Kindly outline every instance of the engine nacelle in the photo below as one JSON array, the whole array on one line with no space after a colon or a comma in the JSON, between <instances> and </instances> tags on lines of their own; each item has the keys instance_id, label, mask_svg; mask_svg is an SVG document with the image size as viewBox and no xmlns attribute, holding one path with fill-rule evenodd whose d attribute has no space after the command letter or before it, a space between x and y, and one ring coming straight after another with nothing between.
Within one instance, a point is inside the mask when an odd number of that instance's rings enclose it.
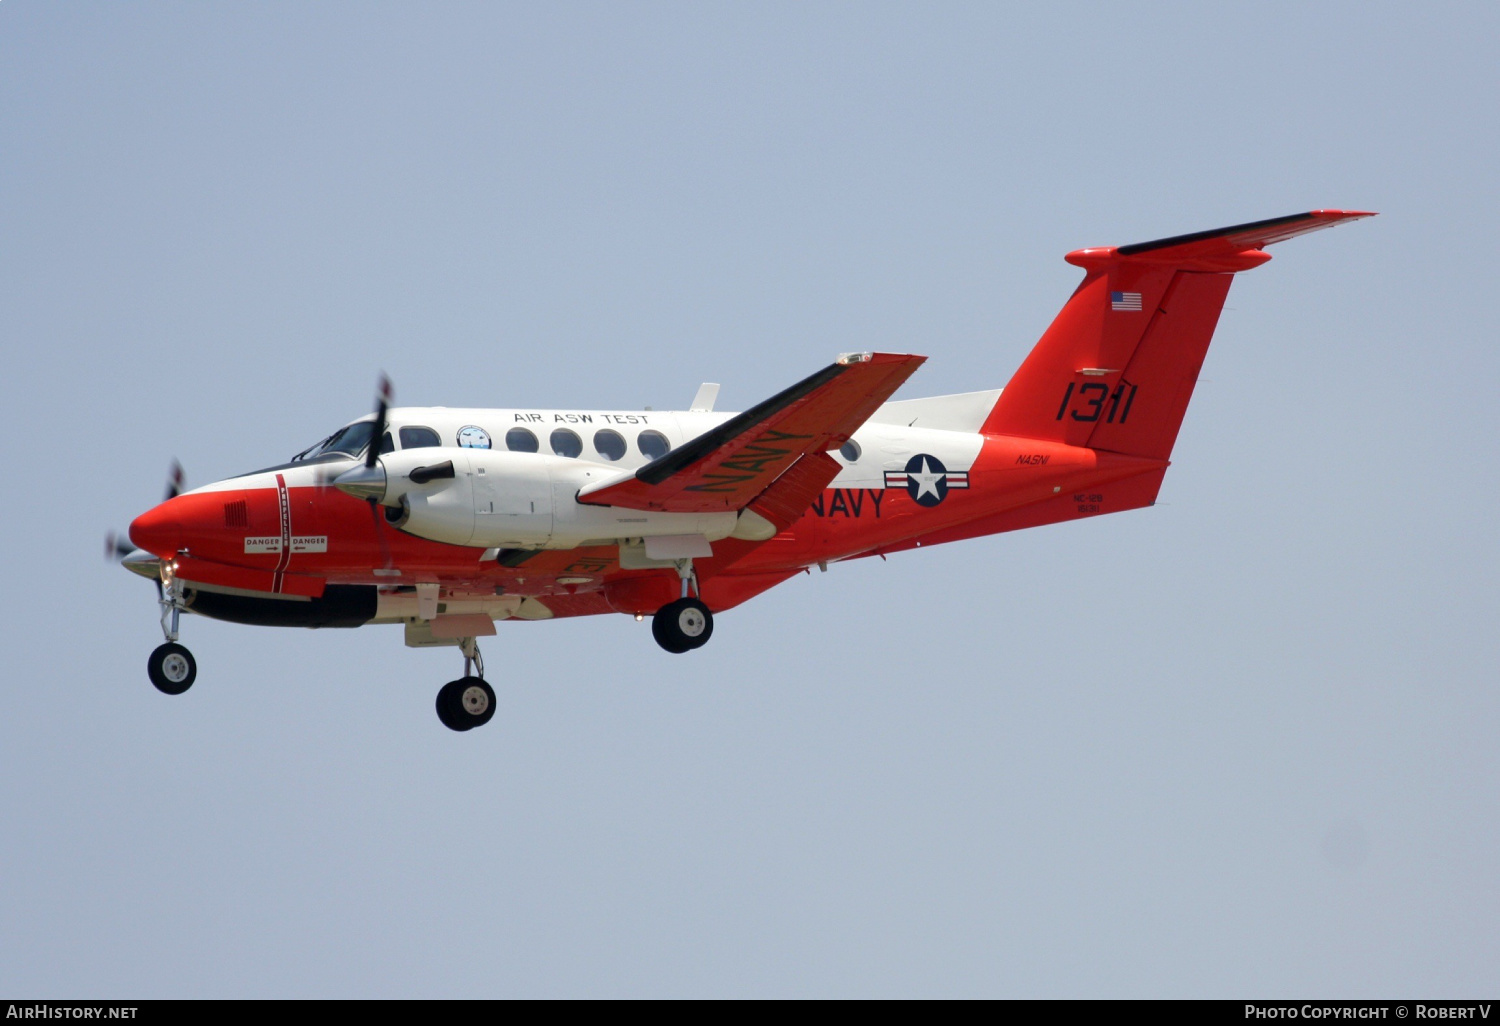
<instances>
[{"instance_id":1,"label":"engine nacelle","mask_svg":"<svg viewBox=\"0 0 1500 1026\"><path fill-rule=\"evenodd\" d=\"M711 541L726 537L736 528L736 513L668 513L582 504L575 499L581 487L622 476L622 469L599 463L542 454L475 449L423 448L389 453L379 459L385 477L383 493L376 496L384 506L402 508L401 529L423 538L451 544L488 548L573 548L588 542L607 544L623 539L680 535L703 535Z\"/></svg>"}]
</instances>

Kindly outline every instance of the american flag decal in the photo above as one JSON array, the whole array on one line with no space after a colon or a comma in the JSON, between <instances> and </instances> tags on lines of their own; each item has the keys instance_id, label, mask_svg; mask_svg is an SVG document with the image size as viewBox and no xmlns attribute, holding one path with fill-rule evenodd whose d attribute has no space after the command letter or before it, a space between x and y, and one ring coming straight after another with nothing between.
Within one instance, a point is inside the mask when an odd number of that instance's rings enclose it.
<instances>
[{"instance_id":1,"label":"american flag decal","mask_svg":"<svg viewBox=\"0 0 1500 1026\"><path fill-rule=\"evenodd\" d=\"M1142 308L1142 294L1138 292L1131 292L1111 291L1110 296L1110 307L1112 311L1131 312L1140 312Z\"/></svg>"}]
</instances>

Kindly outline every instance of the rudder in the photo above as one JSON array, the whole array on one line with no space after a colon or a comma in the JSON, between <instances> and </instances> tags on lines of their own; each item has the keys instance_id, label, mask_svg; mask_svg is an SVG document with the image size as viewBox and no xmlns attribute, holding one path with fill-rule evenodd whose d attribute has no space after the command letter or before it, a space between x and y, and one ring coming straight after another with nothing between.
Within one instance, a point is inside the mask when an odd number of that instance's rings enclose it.
<instances>
[{"instance_id":1,"label":"rudder","mask_svg":"<svg viewBox=\"0 0 1500 1026\"><path fill-rule=\"evenodd\" d=\"M1107 386L1107 398L1095 408L1092 400L1070 402L1063 416L1072 420L1083 405L1081 423L1093 424L1085 443L1089 448L1165 460L1169 458L1234 276L1230 273L1175 272L1129 361L1120 373L1096 380Z\"/></svg>"}]
</instances>

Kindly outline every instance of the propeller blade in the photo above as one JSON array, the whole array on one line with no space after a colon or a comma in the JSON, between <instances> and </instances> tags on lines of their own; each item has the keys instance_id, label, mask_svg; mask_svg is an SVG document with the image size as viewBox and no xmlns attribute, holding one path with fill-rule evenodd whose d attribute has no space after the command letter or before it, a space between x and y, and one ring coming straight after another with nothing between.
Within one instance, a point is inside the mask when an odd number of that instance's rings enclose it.
<instances>
[{"instance_id":1,"label":"propeller blade","mask_svg":"<svg viewBox=\"0 0 1500 1026\"><path fill-rule=\"evenodd\" d=\"M183 468L179 462L174 460L171 466L164 502L178 496L183 491L184 477Z\"/></svg>"},{"instance_id":2,"label":"propeller blade","mask_svg":"<svg viewBox=\"0 0 1500 1026\"><path fill-rule=\"evenodd\" d=\"M374 468L380 454L381 443L387 427L387 412L393 398L393 388L388 376L382 373L378 384L375 429L372 434L365 462L365 468L369 470ZM376 537L380 547L384 568L389 569L392 564L390 549L386 539L383 510L373 496L367 499L372 516Z\"/></svg>"},{"instance_id":3,"label":"propeller blade","mask_svg":"<svg viewBox=\"0 0 1500 1026\"><path fill-rule=\"evenodd\" d=\"M334 464L328 467L319 467L314 474L314 486L319 493L323 493L334 487L336 479L346 470L347 464Z\"/></svg>"},{"instance_id":4,"label":"propeller blade","mask_svg":"<svg viewBox=\"0 0 1500 1026\"><path fill-rule=\"evenodd\" d=\"M387 424L387 412L393 396L393 388L388 377L382 372L378 386L375 427L367 453L365 463L366 468L373 468L379 456L381 443Z\"/></svg>"},{"instance_id":5,"label":"propeller blade","mask_svg":"<svg viewBox=\"0 0 1500 1026\"><path fill-rule=\"evenodd\" d=\"M133 551L135 547L124 540L116 533L112 531L107 533L105 543L105 559L112 562L118 562L122 560Z\"/></svg>"}]
</instances>

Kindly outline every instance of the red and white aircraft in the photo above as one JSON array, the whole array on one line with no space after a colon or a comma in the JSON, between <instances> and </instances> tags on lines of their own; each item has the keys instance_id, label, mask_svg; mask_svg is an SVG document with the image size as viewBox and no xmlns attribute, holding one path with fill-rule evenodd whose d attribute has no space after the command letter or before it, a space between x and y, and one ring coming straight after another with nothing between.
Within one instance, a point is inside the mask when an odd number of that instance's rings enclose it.
<instances>
[{"instance_id":1,"label":"red and white aircraft","mask_svg":"<svg viewBox=\"0 0 1500 1026\"><path fill-rule=\"evenodd\" d=\"M165 501L132 522L129 546L110 542L127 567L158 582L166 642L149 657L149 677L162 692L179 695L195 682L195 660L177 641L181 611L247 624L312 627L402 624L407 646L458 646L466 672L437 692L437 716L454 731L482 725L493 716L496 696L484 677L476 639L496 634L495 622L612 613L652 617L655 640L670 653L686 653L707 643L720 613L816 565L1152 505L1233 275L1268 261L1265 245L1369 215L1363 212L1320 210L1134 245L1081 249L1066 256L1086 277L1004 389L889 402L925 358L905 354L851 353L741 414L713 412L717 385L704 385L686 413L389 407L387 385L375 411L280 465L180 493L177 476Z\"/></svg>"}]
</instances>

